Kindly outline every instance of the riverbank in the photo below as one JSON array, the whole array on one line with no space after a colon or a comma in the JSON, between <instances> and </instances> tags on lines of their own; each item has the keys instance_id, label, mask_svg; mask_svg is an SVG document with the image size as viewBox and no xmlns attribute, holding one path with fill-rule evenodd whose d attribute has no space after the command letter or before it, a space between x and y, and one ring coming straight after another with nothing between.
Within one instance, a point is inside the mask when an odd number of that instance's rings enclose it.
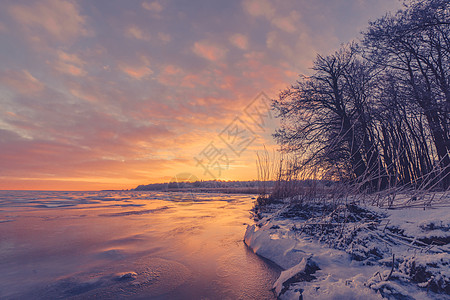
<instances>
[{"instance_id":1,"label":"riverbank","mask_svg":"<svg viewBox=\"0 0 450 300\"><path fill-rule=\"evenodd\" d=\"M377 207L354 202L349 198L345 201L313 201L303 202L299 199L288 199L275 203L255 207L256 225L248 226L245 235L244 241L255 253L272 261L284 269L273 288L280 299L323 299L450 299L450 198L448 193L432 193L419 198L406 195L396 195L395 206L390 201L391 209ZM370 198L363 203L374 203Z\"/></svg>"}]
</instances>

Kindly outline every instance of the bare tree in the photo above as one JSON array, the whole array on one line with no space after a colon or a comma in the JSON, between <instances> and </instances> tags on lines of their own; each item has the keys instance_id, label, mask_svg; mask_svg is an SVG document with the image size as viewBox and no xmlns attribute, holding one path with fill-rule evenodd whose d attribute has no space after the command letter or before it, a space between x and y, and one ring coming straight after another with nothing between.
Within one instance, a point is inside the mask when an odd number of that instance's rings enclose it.
<instances>
[{"instance_id":1,"label":"bare tree","mask_svg":"<svg viewBox=\"0 0 450 300\"><path fill-rule=\"evenodd\" d=\"M367 58L391 74L399 86L398 91L402 97L410 102L412 107L416 107L425 118L432 137L437 156L436 160L440 162L440 166L443 170L443 185L448 188L450 181L450 142L449 129L450 97L450 2L443 0L427 0L425 1L411 1L406 4L405 9L398 12L394 15L389 14L371 23L364 36L364 44Z\"/></svg>"},{"instance_id":2,"label":"bare tree","mask_svg":"<svg viewBox=\"0 0 450 300\"><path fill-rule=\"evenodd\" d=\"M335 166L339 166L342 175L348 179L356 180L362 178L369 168L378 168L378 150L375 144L375 137L370 113L372 97L371 93L373 74L373 67L359 57L356 45L352 44L342 48L334 54L326 57L318 56L314 63L315 74L310 77L303 77L295 85L281 93L279 99L274 102L274 107L282 119L281 128L276 132L275 137L279 143L283 145L285 151L297 151L304 159L304 165L312 165L327 170Z\"/></svg>"},{"instance_id":3,"label":"bare tree","mask_svg":"<svg viewBox=\"0 0 450 300\"><path fill-rule=\"evenodd\" d=\"M318 55L314 63L314 74L309 77L303 76L292 86L281 93L272 105L281 119L281 126L274 135L283 151L295 153L302 161L295 164L295 168L313 169L327 178L352 181L364 189L379 190L395 185L410 186L415 188L438 187L448 188L450 184L450 132L450 2L446 0L412 0L405 3L405 8L393 15L389 14L371 23L365 33L362 46L351 44L328 56Z\"/></svg>"}]
</instances>

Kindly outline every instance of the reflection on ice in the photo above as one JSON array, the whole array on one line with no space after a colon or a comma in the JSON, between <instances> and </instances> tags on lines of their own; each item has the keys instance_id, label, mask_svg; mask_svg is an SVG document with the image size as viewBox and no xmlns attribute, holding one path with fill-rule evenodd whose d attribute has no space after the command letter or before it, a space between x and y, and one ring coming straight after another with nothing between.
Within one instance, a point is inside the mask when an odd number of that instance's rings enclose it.
<instances>
[{"instance_id":1,"label":"reflection on ice","mask_svg":"<svg viewBox=\"0 0 450 300\"><path fill-rule=\"evenodd\" d=\"M144 210L134 211L128 211L116 213L110 213L102 214L99 216L112 217L117 217L133 215L137 215L148 214L164 210L169 209L169 207L168 206L164 206L159 208L153 209Z\"/></svg>"},{"instance_id":2,"label":"reflection on ice","mask_svg":"<svg viewBox=\"0 0 450 300\"><path fill-rule=\"evenodd\" d=\"M246 223L251 222L248 211L252 205L252 197L240 195L164 193L152 192L18 192L0 191L0 299L33 298L90 298L195 299L207 298L222 299L270 299L274 297L270 289L280 270L264 262L245 247L242 241Z\"/></svg>"}]
</instances>

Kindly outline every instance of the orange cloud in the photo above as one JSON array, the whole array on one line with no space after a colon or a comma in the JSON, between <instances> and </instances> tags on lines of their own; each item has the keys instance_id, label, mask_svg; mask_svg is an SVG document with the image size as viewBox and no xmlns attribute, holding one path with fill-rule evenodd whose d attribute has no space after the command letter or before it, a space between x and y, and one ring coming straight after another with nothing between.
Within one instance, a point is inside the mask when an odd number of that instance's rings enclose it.
<instances>
[{"instance_id":1,"label":"orange cloud","mask_svg":"<svg viewBox=\"0 0 450 300\"><path fill-rule=\"evenodd\" d=\"M132 78L140 80L141 79L152 74L153 74L153 72L149 67L145 66L140 66L136 67L127 65L120 65L119 68L125 73Z\"/></svg>"},{"instance_id":2,"label":"orange cloud","mask_svg":"<svg viewBox=\"0 0 450 300\"><path fill-rule=\"evenodd\" d=\"M20 177L12 178L8 176L0 177L0 190L28 190L37 191L42 190L46 191L50 190L59 191L83 191L111 189L112 185L116 189L127 189L133 185L120 182L113 183L112 180L105 182L98 182L98 178L95 178L91 181L87 181L76 179L63 179L47 178L43 179L35 178L24 178Z\"/></svg>"},{"instance_id":3,"label":"orange cloud","mask_svg":"<svg viewBox=\"0 0 450 300\"><path fill-rule=\"evenodd\" d=\"M218 136L238 115L259 137L238 157L230 152L230 169L222 172L221 179L255 179L255 151L274 142L270 135L276 127L268 121L266 131L252 123L253 118L245 114L245 109L261 90L272 97L295 80L298 73L307 73L316 52L325 53L337 47L342 37L357 35L369 15L373 17L386 7L394 5L392 0L367 1L364 10L356 9L358 0L352 0L344 6L337 1L279 0L239 0L239 6L207 5L192 0L187 7L181 8L179 2L158 0L119 1L105 9L105 1L49 0L5 0L0 25L1 38L7 47L3 51L0 72L1 105L0 114L0 189L84 189L133 188L139 184L167 180L179 173L191 172L201 179L210 179L194 159L212 141L223 150L229 149ZM230 13L234 22L227 22ZM83 38L95 34L95 38Z\"/></svg>"},{"instance_id":4,"label":"orange cloud","mask_svg":"<svg viewBox=\"0 0 450 300\"><path fill-rule=\"evenodd\" d=\"M143 55L141 55L138 59L138 60L132 63L120 62L118 65L119 69L130 77L135 79L140 80L152 74L153 74L153 70L151 69L149 65L150 65L149 59Z\"/></svg>"},{"instance_id":5,"label":"orange cloud","mask_svg":"<svg viewBox=\"0 0 450 300\"><path fill-rule=\"evenodd\" d=\"M200 42L196 42L193 47L192 49L194 53L201 57L214 62L217 61L221 60L225 57L227 50L219 46L210 43L206 41L202 41Z\"/></svg>"}]
</instances>

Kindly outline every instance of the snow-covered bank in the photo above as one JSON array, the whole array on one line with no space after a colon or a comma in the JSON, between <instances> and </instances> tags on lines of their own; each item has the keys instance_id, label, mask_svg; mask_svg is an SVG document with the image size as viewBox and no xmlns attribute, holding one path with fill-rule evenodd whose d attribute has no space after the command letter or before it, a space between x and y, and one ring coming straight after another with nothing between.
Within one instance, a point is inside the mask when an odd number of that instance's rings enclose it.
<instances>
[{"instance_id":1,"label":"snow-covered bank","mask_svg":"<svg viewBox=\"0 0 450 300\"><path fill-rule=\"evenodd\" d=\"M450 202L448 196L435 207L405 207L398 209L385 209L354 204L304 203L297 201L288 201L257 208L258 223L248 227L243 241L257 254L273 261L285 270L274 285L274 290L280 299L297 299L301 296L306 299L450 299Z\"/></svg>"}]
</instances>

